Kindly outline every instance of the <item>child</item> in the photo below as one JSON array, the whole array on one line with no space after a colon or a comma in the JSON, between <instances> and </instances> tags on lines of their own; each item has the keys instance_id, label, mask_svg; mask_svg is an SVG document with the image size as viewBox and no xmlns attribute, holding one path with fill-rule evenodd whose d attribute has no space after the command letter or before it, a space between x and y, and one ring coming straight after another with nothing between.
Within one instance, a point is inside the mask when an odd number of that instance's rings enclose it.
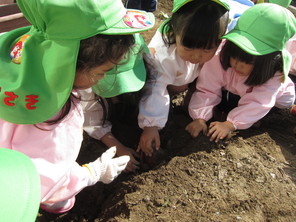
<instances>
[{"instance_id":1,"label":"child","mask_svg":"<svg viewBox=\"0 0 296 222\"><path fill-rule=\"evenodd\" d=\"M117 67L107 72L105 78L100 81L94 87L81 91L85 120L84 125L84 130L92 137L103 142L108 147L117 146L117 156L127 155L131 158L125 170L128 172L133 172L139 169L139 155L134 148L137 147L131 142L136 139L126 138L126 132L118 132L116 127L123 123L128 126L128 130L133 129L133 138L135 138L138 131L137 121L132 120L137 120L138 108L138 102L141 92L140 92L146 80L146 70L144 60L148 61L149 51L144 41L144 40L140 34L135 34L135 46L132 51L127 56ZM117 134L115 137L113 133Z\"/></svg>"},{"instance_id":2,"label":"child","mask_svg":"<svg viewBox=\"0 0 296 222\"><path fill-rule=\"evenodd\" d=\"M33 26L17 29L0 36L0 67L0 85L0 146L19 151L30 157L38 170L41 182L41 208L50 212L59 213L67 211L73 207L75 200L75 195L85 187L93 185L97 182L110 183L126 166L129 160L128 156L113 158L116 151L115 147L109 149L93 162L80 166L76 161L83 137L82 132L84 119L77 89L89 88L103 78L106 72L112 69L134 45L134 38L131 34L152 28L154 24L153 14L135 10L131 11L126 10L120 0L108 0L100 1L96 0L82 1L71 0L63 1L49 0L45 1L31 0L19 0L18 4L25 17L31 22Z\"/></svg>"},{"instance_id":3,"label":"child","mask_svg":"<svg viewBox=\"0 0 296 222\"><path fill-rule=\"evenodd\" d=\"M291 12L284 8L275 4L269 3L263 3L254 6L244 12L244 14L239 18L238 23L234 29L223 37L226 41L221 50L207 63L203 66L196 86L197 90L192 97L189 106L189 113L194 121L186 126L186 130L194 137L198 136L200 132L208 135L211 141L217 142L221 139L223 139L231 132L237 129L247 129L263 117L275 106L282 109L291 107L295 99L294 84L288 76L291 60L290 54L285 48L286 42L295 34L296 22L295 18ZM213 117L213 109L224 99L224 94L228 98L226 108L229 108L229 103L235 103L235 98L238 98L237 106L228 113L226 121L222 122L217 121L210 123L208 133L206 122Z\"/></svg>"},{"instance_id":4,"label":"child","mask_svg":"<svg viewBox=\"0 0 296 222\"><path fill-rule=\"evenodd\" d=\"M139 125L143 130L138 147L137 151L142 150L147 156L151 156L155 147L157 151L160 145L159 132L157 131L164 127L167 121L170 104L170 95L178 93L186 90L189 84L196 80L202 64L211 59L220 43L220 37L225 33L228 22L228 6L225 0L203 1L196 0L192 1L186 0L175 0L172 17L165 22L161 29L162 35L158 31L149 43L150 50L154 56L156 67L159 71L159 74L154 81L147 85L151 93L143 96L140 102L139 114L138 119Z\"/></svg>"}]
</instances>

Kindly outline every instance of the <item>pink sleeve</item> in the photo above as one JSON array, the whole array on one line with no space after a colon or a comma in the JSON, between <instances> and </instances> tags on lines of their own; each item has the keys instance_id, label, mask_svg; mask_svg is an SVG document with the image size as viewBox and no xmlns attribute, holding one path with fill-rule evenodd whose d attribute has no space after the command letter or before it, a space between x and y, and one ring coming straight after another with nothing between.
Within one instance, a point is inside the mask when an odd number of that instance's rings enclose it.
<instances>
[{"instance_id":1,"label":"pink sleeve","mask_svg":"<svg viewBox=\"0 0 296 222\"><path fill-rule=\"evenodd\" d=\"M292 81L288 78L286 82L281 84L282 77L282 73L277 72L275 76L269 80L265 84L255 87L253 87L252 92L247 93L241 97L237 107L230 111L228 115L227 120L231 122L235 125L237 129L246 129L252 126L256 122L265 116L270 110L270 109L278 104L282 104L278 108L289 108L293 104L295 97L294 87Z\"/></svg>"},{"instance_id":2,"label":"pink sleeve","mask_svg":"<svg viewBox=\"0 0 296 222\"><path fill-rule=\"evenodd\" d=\"M89 172L79 165L76 161L80 148L83 137L82 131L83 121L83 115L81 106L78 104L73 105L67 117L62 122L50 126L44 123L36 125L40 128L33 125L23 125L13 124L0 119L0 147L3 147L19 151L29 156L36 166L41 178L41 203L51 203L66 200L74 196L82 189L88 185Z\"/></svg>"},{"instance_id":3,"label":"pink sleeve","mask_svg":"<svg viewBox=\"0 0 296 222\"><path fill-rule=\"evenodd\" d=\"M221 102L221 96L222 88L224 85L224 80L223 82L225 72L220 63L219 58L219 53L215 53L217 54L208 62L204 64L200 72L199 76L197 80L196 89L191 98L189 106L189 113L192 119L203 119L207 121L212 118L213 114L213 108Z\"/></svg>"}]
</instances>

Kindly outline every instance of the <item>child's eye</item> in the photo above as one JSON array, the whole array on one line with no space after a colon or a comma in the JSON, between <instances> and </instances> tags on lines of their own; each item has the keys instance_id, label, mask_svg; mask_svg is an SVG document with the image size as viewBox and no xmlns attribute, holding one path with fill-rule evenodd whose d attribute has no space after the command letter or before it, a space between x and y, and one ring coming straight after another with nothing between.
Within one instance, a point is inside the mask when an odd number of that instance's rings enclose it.
<instances>
[{"instance_id":1,"label":"child's eye","mask_svg":"<svg viewBox=\"0 0 296 222\"><path fill-rule=\"evenodd\" d=\"M216 51L217 47L213 47L215 48L206 49L202 50L206 53L213 53L211 52Z\"/></svg>"}]
</instances>

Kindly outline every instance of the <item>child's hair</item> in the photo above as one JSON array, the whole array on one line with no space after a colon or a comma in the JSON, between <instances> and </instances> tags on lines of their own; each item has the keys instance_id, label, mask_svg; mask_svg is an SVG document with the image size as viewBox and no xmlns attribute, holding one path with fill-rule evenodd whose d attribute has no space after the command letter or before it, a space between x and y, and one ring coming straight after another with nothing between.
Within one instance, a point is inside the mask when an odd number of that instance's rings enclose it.
<instances>
[{"instance_id":1,"label":"child's hair","mask_svg":"<svg viewBox=\"0 0 296 222\"><path fill-rule=\"evenodd\" d=\"M135 40L133 35L103 35L99 34L94 36L80 41L80 47L77 60L76 69L82 71L86 71L90 69L104 64L105 63L110 61L115 63L117 61L126 53L128 52L131 47L135 44ZM63 107L60 115L54 120L47 121L45 122L51 125L59 122L66 117L69 112L71 107L71 103L77 98L71 93L69 98Z\"/></svg>"},{"instance_id":2,"label":"child's hair","mask_svg":"<svg viewBox=\"0 0 296 222\"><path fill-rule=\"evenodd\" d=\"M219 45L221 41L220 37L224 35L227 29L228 19L228 13L227 9L217 3L213 1L207 0L199 0L190 2L183 6L173 14L171 18L163 26L161 30L163 34L162 36L163 40L168 47L171 45L176 43L176 35L180 35L182 45L188 48L195 48L210 49Z\"/></svg>"},{"instance_id":3,"label":"child's hair","mask_svg":"<svg viewBox=\"0 0 296 222\"><path fill-rule=\"evenodd\" d=\"M98 34L98 35L85 39L80 42L80 47L76 66L77 70L84 71L101 65L109 61L112 62L118 61L122 56L124 54L129 51L130 48L135 44L135 40L133 35L104 35Z\"/></svg>"},{"instance_id":4,"label":"child's hair","mask_svg":"<svg viewBox=\"0 0 296 222\"><path fill-rule=\"evenodd\" d=\"M230 67L230 58L238 59L240 61L245 63L255 65L252 71L246 80L244 84L251 86L257 86L263 84L275 75L277 71L283 72L283 62L282 55L280 51L273 52L269 54L258 56L252 55L248 53L243 50L238 46L232 42L227 40L221 51L220 57L220 61L223 68L225 70Z\"/></svg>"}]
</instances>

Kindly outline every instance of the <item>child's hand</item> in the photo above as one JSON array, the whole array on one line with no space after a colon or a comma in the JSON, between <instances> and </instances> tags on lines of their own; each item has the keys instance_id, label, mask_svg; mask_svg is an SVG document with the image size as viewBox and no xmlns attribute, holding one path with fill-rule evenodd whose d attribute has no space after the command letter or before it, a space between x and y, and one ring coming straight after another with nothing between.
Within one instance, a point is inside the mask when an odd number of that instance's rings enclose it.
<instances>
[{"instance_id":1,"label":"child's hand","mask_svg":"<svg viewBox=\"0 0 296 222\"><path fill-rule=\"evenodd\" d=\"M117 147L117 153L116 151L117 156L122 156L126 155L130 157L130 160L125 169L124 172L134 172L140 168L140 162L135 159L140 159L140 155L134 150L128 147L122 145Z\"/></svg>"},{"instance_id":2,"label":"child's hand","mask_svg":"<svg viewBox=\"0 0 296 222\"><path fill-rule=\"evenodd\" d=\"M154 149L157 150L159 149L160 145L160 141L158 129L157 127L145 127L140 139L137 151L138 153L141 149L145 154L147 156L152 156Z\"/></svg>"},{"instance_id":3,"label":"child's hand","mask_svg":"<svg viewBox=\"0 0 296 222\"><path fill-rule=\"evenodd\" d=\"M210 141L214 141L214 139L216 143L221 139L223 139L229 135L229 133L230 133L235 130L235 129L232 123L228 121L222 122L215 121L217 122L212 122L209 127L209 130L207 136L210 136Z\"/></svg>"},{"instance_id":4,"label":"child's hand","mask_svg":"<svg viewBox=\"0 0 296 222\"><path fill-rule=\"evenodd\" d=\"M149 48L150 53L154 56L156 52L155 48Z\"/></svg>"},{"instance_id":5,"label":"child's hand","mask_svg":"<svg viewBox=\"0 0 296 222\"><path fill-rule=\"evenodd\" d=\"M90 172L91 177L88 184L93 185L99 181L103 181L102 182L107 184L113 181L126 167L131 157L127 156L123 156L115 158L113 158L115 155L116 151L116 147L111 147L106 151L96 160L88 164L82 165L85 166Z\"/></svg>"},{"instance_id":6,"label":"child's hand","mask_svg":"<svg viewBox=\"0 0 296 222\"><path fill-rule=\"evenodd\" d=\"M192 137L197 137L201 131L202 131L204 135L206 135L207 129L206 121L202 119L196 119L190 123L186 126L185 130L189 132Z\"/></svg>"}]
</instances>

